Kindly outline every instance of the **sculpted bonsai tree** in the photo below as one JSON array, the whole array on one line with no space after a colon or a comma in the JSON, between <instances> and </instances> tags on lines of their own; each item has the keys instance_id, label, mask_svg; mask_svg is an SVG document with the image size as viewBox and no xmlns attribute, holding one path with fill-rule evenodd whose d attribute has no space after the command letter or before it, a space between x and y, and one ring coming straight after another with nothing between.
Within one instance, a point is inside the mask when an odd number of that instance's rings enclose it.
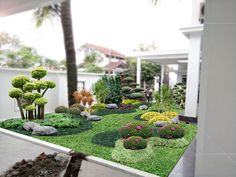
<instances>
[{"instance_id":1,"label":"sculpted bonsai tree","mask_svg":"<svg viewBox=\"0 0 236 177\"><path fill-rule=\"evenodd\" d=\"M34 80L30 80L30 78L26 76L22 75L16 76L12 81L12 85L14 88L9 91L9 96L16 99L18 107L19 107L22 119L44 119L44 110L45 106L48 102L47 98L43 98L43 97L48 89L52 89L56 87L55 83L52 81L44 81L40 79L44 78L47 74L47 71L42 67L38 67L32 71L31 75Z\"/></svg>"}]
</instances>

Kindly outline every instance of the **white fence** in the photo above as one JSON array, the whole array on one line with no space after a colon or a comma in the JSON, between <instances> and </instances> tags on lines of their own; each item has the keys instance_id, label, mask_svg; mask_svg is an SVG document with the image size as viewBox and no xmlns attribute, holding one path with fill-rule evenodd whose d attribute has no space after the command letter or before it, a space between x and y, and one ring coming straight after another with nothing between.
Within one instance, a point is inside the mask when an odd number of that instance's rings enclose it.
<instances>
[{"instance_id":1,"label":"white fence","mask_svg":"<svg viewBox=\"0 0 236 177\"><path fill-rule=\"evenodd\" d=\"M20 69L18 69L0 68L0 120L12 118L20 116L18 108L15 99L10 98L8 95L9 90L12 88L11 81L12 78L17 75L22 74L28 76L32 75L30 70ZM51 112L59 105L66 105L68 104L67 95L67 81L66 72L63 72L49 71L47 77L46 75L45 80L53 80L56 84L56 88L52 89L53 90L48 90L45 96L49 101L49 102L46 106L46 112ZM78 87L82 87L83 86L87 89L91 89L93 83L94 83L98 80L103 76L103 74L87 73L78 73Z\"/></svg>"}]
</instances>

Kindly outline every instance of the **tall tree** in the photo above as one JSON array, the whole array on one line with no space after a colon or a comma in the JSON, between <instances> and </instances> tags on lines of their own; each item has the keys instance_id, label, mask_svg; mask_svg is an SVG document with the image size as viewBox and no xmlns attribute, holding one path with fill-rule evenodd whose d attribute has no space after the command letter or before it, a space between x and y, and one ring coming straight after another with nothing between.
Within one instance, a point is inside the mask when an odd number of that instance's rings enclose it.
<instances>
[{"instance_id":1,"label":"tall tree","mask_svg":"<svg viewBox=\"0 0 236 177\"><path fill-rule=\"evenodd\" d=\"M37 9L33 14L36 22L36 26L41 26L43 22L47 19L51 19L56 17L60 17L64 37L64 41L66 58L67 77L68 97L68 101L69 105L71 105L76 102L75 101L73 97L73 92L77 91L77 74L76 59L74 43L73 36L72 20L71 13L71 2L70 0L66 0L60 4L55 4Z\"/></svg>"}]
</instances>

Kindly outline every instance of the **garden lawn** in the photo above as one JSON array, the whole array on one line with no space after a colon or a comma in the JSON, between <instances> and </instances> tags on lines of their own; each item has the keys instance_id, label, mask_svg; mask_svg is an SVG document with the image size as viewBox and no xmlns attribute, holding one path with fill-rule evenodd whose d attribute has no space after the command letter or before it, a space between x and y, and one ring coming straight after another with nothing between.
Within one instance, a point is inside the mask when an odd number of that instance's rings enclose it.
<instances>
[{"instance_id":1,"label":"garden lawn","mask_svg":"<svg viewBox=\"0 0 236 177\"><path fill-rule=\"evenodd\" d=\"M68 129L68 135L64 131L65 135L53 136L33 136L36 138L52 143L67 147L72 149L86 154L95 156L112 161L111 154L114 148L115 141L119 139L119 134L117 130L127 123L132 122L140 122L140 120L133 118L143 112L137 110L136 112L123 114L114 114L104 115L101 121L96 122L92 122L86 130L86 128L78 133L75 131L70 132L70 129ZM181 148L170 148L162 146L153 147L154 154L154 158L141 162L134 164L123 164L140 170L142 170L162 177L166 177L171 171L187 147ZM196 125L181 123L184 128L186 133L185 137L190 143L195 136L197 128Z\"/></svg>"}]
</instances>

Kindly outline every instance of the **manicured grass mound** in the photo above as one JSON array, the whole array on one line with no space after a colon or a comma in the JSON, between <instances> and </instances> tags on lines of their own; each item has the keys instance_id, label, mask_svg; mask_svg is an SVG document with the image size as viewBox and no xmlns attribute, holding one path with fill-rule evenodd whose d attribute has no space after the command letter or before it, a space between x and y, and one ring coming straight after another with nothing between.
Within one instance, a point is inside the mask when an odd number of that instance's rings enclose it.
<instances>
[{"instance_id":1,"label":"manicured grass mound","mask_svg":"<svg viewBox=\"0 0 236 177\"><path fill-rule=\"evenodd\" d=\"M144 149L147 147L147 141L141 137L139 136L132 136L128 138L123 140L124 146L127 149L135 150Z\"/></svg>"},{"instance_id":2,"label":"manicured grass mound","mask_svg":"<svg viewBox=\"0 0 236 177\"><path fill-rule=\"evenodd\" d=\"M121 137L124 138L128 138L132 136L139 136L145 139L151 137L153 134L152 128L150 127L146 124L139 122L137 123L129 123L124 125L123 127L119 129Z\"/></svg>"},{"instance_id":3,"label":"manicured grass mound","mask_svg":"<svg viewBox=\"0 0 236 177\"><path fill-rule=\"evenodd\" d=\"M122 140L118 140L116 143L115 149L113 150L112 155L112 159L118 162L125 163L129 163L133 164L136 163L153 158L154 156L154 154L151 146L149 143L145 149L138 150L134 150L126 149L123 144L123 142Z\"/></svg>"},{"instance_id":4,"label":"manicured grass mound","mask_svg":"<svg viewBox=\"0 0 236 177\"><path fill-rule=\"evenodd\" d=\"M176 139L166 139L158 137L152 137L148 140L155 146L164 146L172 148L181 148L185 147L189 145L189 143L184 137Z\"/></svg>"},{"instance_id":5,"label":"manicured grass mound","mask_svg":"<svg viewBox=\"0 0 236 177\"><path fill-rule=\"evenodd\" d=\"M185 133L183 128L179 125L174 124L170 124L168 125L163 127L159 129L159 134L161 138L170 139L182 138L184 136L184 132Z\"/></svg>"},{"instance_id":6,"label":"manicured grass mound","mask_svg":"<svg viewBox=\"0 0 236 177\"><path fill-rule=\"evenodd\" d=\"M55 113L67 113L69 109L65 106L59 106L55 108Z\"/></svg>"}]
</instances>

